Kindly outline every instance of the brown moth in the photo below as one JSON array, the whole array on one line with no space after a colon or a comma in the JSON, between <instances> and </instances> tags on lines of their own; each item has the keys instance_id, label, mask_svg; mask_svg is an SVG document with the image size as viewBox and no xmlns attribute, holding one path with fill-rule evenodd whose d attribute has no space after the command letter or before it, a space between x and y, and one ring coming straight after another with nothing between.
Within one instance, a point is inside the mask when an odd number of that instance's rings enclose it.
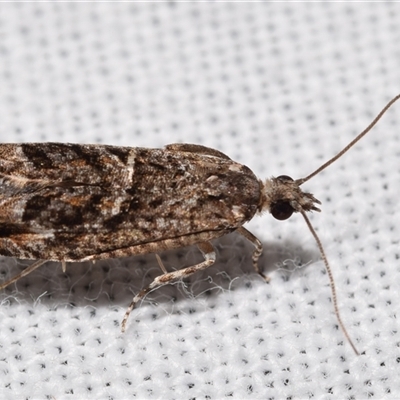
<instances>
[{"instance_id":1,"label":"brown moth","mask_svg":"<svg viewBox=\"0 0 400 400\"><path fill-rule=\"evenodd\" d=\"M389 102L369 126L338 154L307 177L295 180L287 176L280 176L263 181L259 180L249 168L236 162L217 150L194 144L171 144L162 149L154 149L93 145L50 143L0 144L0 255L25 259L39 260L8 281L0 285L2 289L33 271L47 261L61 261L65 271L65 263L127 256L161 251L196 244L205 258L201 263L168 273L156 255L163 273L134 297L122 321L122 332L126 327L128 316L135 306L149 291L210 267L215 262L216 254L210 240L237 231L254 244L253 263L258 274L268 280L259 268L258 261L262 251L262 243L242 226L257 214L268 210L277 220L285 220L295 212L302 215L317 243L330 279L334 309L338 322L354 351L358 353L345 328L339 313L333 276L321 243L306 214L310 211L319 211L319 202L312 194L302 191L300 186L338 159L369 131L393 103L399 99L400 94Z\"/></svg>"}]
</instances>

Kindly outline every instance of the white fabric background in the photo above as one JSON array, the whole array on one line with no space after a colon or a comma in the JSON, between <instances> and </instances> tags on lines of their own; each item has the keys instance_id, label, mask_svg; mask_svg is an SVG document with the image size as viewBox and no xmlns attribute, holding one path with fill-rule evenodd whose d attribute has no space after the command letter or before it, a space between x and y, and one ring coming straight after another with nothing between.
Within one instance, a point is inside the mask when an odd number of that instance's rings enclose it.
<instances>
[{"instance_id":1,"label":"white fabric background","mask_svg":"<svg viewBox=\"0 0 400 400\"><path fill-rule=\"evenodd\" d=\"M400 268L398 199L400 195L400 104L395 104L374 129L353 151L304 186L322 201L322 213L312 217L334 271L342 316L362 356L356 357L339 329L331 308L329 282L315 244L300 215L282 223L267 215L255 219L247 226L266 246L261 265L270 272L271 284L265 284L251 269L251 246L235 233L217 241L218 262L213 268L185 282L153 292L131 316L126 334L120 334L120 321L133 295L160 272L154 255L69 265L64 275L58 263L49 263L1 293L0 319L0 391L2 399L219 399L227 397L238 399L330 399L400 399L400 338L398 316ZM175 142L197 143L216 148L249 167L261 178L283 174L299 178L309 173L332 156L367 126L389 99L400 92L400 5L394 2L359 3L54 3L0 4L0 133L2 142L53 141L156 147ZM189 265L200 259L195 247L161 254L168 269ZM14 275L27 264L11 258L1 258L1 279Z\"/></svg>"}]
</instances>

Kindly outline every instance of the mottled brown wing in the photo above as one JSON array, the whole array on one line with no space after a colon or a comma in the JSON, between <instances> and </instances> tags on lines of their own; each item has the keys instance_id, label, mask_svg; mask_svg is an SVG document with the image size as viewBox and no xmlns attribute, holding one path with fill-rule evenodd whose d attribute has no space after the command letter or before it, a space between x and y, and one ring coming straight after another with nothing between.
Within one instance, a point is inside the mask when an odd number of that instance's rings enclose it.
<instances>
[{"instance_id":1,"label":"mottled brown wing","mask_svg":"<svg viewBox=\"0 0 400 400\"><path fill-rule=\"evenodd\" d=\"M260 203L260 182L248 168L226 158L184 151L73 144L42 143L16 145L6 144L0 145L0 254L22 258L72 261L144 244L186 237L189 244L200 241L204 237L213 238L235 229L253 217Z\"/></svg>"}]
</instances>

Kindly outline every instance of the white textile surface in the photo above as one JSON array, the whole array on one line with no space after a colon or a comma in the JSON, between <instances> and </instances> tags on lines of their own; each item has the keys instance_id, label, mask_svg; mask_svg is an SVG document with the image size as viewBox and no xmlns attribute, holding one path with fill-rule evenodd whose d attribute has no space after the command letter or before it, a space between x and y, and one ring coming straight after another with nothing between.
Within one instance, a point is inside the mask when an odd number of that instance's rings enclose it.
<instances>
[{"instance_id":1,"label":"white textile surface","mask_svg":"<svg viewBox=\"0 0 400 400\"><path fill-rule=\"evenodd\" d=\"M64 274L60 263L48 263L0 293L0 398L5 399L306 399L400 399L400 334L398 312L400 285L400 217L397 204L400 194L400 101L388 111L375 128L352 151L303 186L322 202L322 213L310 217L321 239L334 274L342 318L361 355L356 356L339 328L333 311L329 281L315 241L299 214L281 223L267 214L255 218L245 226L263 242L265 252L259 263L272 279L268 285L254 272L251 261L253 246L235 232L214 242L219 261L211 268L180 283L153 291L129 317L126 334L121 334L120 323L132 296L161 273L154 255L69 264ZM253 170L261 179L284 174L300 179L334 155L369 124L386 103L400 91L400 4L396 2L280 3L173 2L15 3L0 4L0 142L32 142L51 141L157 147L176 142L195 143L218 149ZM202 260L196 247L160 253L166 268L172 271ZM22 270L29 262L3 256L0 260L1 282Z\"/></svg>"}]
</instances>

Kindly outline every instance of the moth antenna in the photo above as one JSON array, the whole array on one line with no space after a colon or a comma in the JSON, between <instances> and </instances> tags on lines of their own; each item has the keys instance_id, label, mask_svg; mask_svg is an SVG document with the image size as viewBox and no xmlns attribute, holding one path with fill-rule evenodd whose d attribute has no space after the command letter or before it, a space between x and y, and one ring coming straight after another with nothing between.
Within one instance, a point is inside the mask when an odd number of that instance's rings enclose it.
<instances>
[{"instance_id":1,"label":"moth antenna","mask_svg":"<svg viewBox=\"0 0 400 400\"><path fill-rule=\"evenodd\" d=\"M351 339L342 321L337 303L337 295L333 275L324 250L321 242L316 232L306 214L305 211L315 210L320 211L316 208L308 205L308 209L303 206L297 207L290 206L294 209L293 210L301 213L306 223L316 242L327 271L330 283L333 305L335 314L340 327L349 343L353 349L357 356L360 354ZM298 187L316 175L329 166L342 156L360 140L373 128L386 112L396 101L400 99L400 93L398 95L391 99L367 127L336 155L323 164L313 172L304 178L298 179L292 182ZM311 196L311 202L319 203L316 199ZM310 196L310 194L306 194L306 196Z\"/></svg>"},{"instance_id":2,"label":"moth antenna","mask_svg":"<svg viewBox=\"0 0 400 400\"><path fill-rule=\"evenodd\" d=\"M305 212L305 211L309 211L303 207L293 210L300 212L304 219L317 244L329 278L332 296L332 300L335 314L340 327L342 330L347 340L353 349L356 355L360 354L356 348L349 335L341 318L337 302L337 295L333 275L321 242L317 234ZM306 182L329 166L342 156L360 140L373 128L386 112L396 101L400 99L400 94L389 101L386 105L366 128L359 134L345 147L337 154L322 165L309 175L303 178L295 180L294 183L299 186ZM311 199L315 202L315 199Z\"/></svg>"},{"instance_id":3,"label":"moth antenna","mask_svg":"<svg viewBox=\"0 0 400 400\"><path fill-rule=\"evenodd\" d=\"M298 179L295 181L299 186L309 180L316 175L329 166L342 156L360 140L373 128L386 112L396 101L400 99L400 94L391 99L387 104L380 112L375 118L362 132L337 154L322 165L313 172L304 178Z\"/></svg>"},{"instance_id":4,"label":"moth antenna","mask_svg":"<svg viewBox=\"0 0 400 400\"><path fill-rule=\"evenodd\" d=\"M304 211L300 211L300 212L304 219L316 242L318 247L326 269L329 278L332 297L332 301L335 314L340 327L342 330L347 340L353 349L356 355L360 355L356 347L350 337L341 318L337 302L337 295L336 288L332 272L322 244L316 232L309 219Z\"/></svg>"}]
</instances>

